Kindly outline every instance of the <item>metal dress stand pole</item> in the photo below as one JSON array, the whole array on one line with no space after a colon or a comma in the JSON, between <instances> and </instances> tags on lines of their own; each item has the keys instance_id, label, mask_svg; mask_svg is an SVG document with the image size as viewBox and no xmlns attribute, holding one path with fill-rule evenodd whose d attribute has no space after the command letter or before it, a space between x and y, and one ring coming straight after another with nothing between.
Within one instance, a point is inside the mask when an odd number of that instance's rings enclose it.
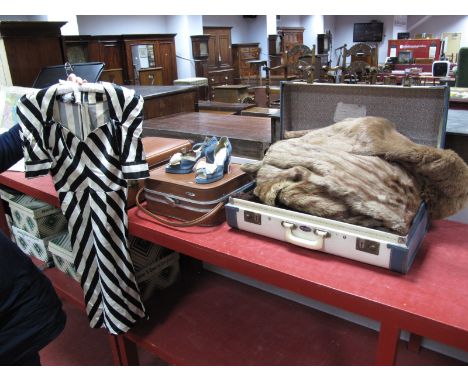
<instances>
[{"instance_id":1,"label":"metal dress stand pole","mask_svg":"<svg viewBox=\"0 0 468 382\"><path fill-rule=\"evenodd\" d=\"M270 106L270 80L269 82L270 76L270 69L267 65L267 61L265 60L248 60L250 61L246 61L251 65L255 65L257 68L257 72L259 73L259 77L260 85L261 87L261 73L259 69L263 67L263 71L264 69L266 73L265 84L265 90L267 107L269 108Z\"/></svg>"}]
</instances>

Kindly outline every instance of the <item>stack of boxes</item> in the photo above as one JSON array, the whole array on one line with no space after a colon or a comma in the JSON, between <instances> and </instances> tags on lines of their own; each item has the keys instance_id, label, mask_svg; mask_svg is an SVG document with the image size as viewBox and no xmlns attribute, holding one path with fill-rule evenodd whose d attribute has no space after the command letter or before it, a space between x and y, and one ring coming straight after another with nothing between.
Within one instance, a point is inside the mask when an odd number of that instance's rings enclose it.
<instances>
[{"instance_id":1,"label":"stack of boxes","mask_svg":"<svg viewBox=\"0 0 468 382\"><path fill-rule=\"evenodd\" d=\"M22 251L43 261L47 267L55 267L79 282L80 277L74 265L74 257L70 237L67 230L67 221L60 209L27 195L19 194L14 190L0 189L1 198L7 201L9 213L7 216L14 239ZM174 283L179 274L179 254L168 249L135 237L129 237L129 249L135 271L136 279L140 289L143 300L147 300L155 290L165 288Z\"/></svg>"},{"instance_id":2,"label":"stack of boxes","mask_svg":"<svg viewBox=\"0 0 468 382\"><path fill-rule=\"evenodd\" d=\"M24 252L41 260L49 267L54 265L53 260L47 249L49 241L67 229L67 222L60 209L27 195L20 194L14 197L8 201L11 213L12 223L12 230L16 243Z\"/></svg>"},{"instance_id":3,"label":"stack of boxes","mask_svg":"<svg viewBox=\"0 0 468 382\"><path fill-rule=\"evenodd\" d=\"M135 275L141 294L143 300L147 300L155 290L166 288L175 282L179 274L179 254L171 250L151 243L145 240L135 237L130 236L129 241L129 248L131 257L134 267Z\"/></svg>"},{"instance_id":4,"label":"stack of boxes","mask_svg":"<svg viewBox=\"0 0 468 382\"><path fill-rule=\"evenodd\" d=\"M141 294L143 300L147 300L152 295L155 290L163 289L174 283L179 274L179 254L168 249L151 243L145 240L134 237L130 237L129 242L129 248L131 257L134 267L135 275ZM69 233L65 232L49 241L48 246L48 250L57 268L79 281L80 277L73 263L74 259Z\"/></svg>"},{"instance_id":5,"label":"stack of boxes","mask_svg":"<svg viewBox=\"0 0 468 382\"><path fill-rule=\"evenodd\" d=\"M49 242L48 249L49 254L52 256L56 268L67 274L79 282L81 277L78 274L74 265L74 257L72 251L72 247L70 239L68 232L65 232L60 235L54 238Z\"/></svg>"}]
</instances>

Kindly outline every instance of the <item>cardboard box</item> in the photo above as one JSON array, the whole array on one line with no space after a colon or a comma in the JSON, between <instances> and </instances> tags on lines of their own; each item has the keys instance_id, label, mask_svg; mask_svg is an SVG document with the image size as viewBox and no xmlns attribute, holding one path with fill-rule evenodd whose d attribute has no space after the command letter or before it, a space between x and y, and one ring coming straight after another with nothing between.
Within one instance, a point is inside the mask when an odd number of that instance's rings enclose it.
<instances>
[{"instance_id":1,"label":"cardboard box","mask_svg":"<svg viewBox=\"0 0 468 382\"><path fill-rule=\"evenodd\" d=\"M13 222L15 226L39 238L44 238L59 233L67 228L67 221L60 209L27 195L20 195L14 197L9 200L9 204L11 211Z\"/></svg>"},{"instance_id":2,"label":"cardboard box","mask_svg":"<svg viewBox=\"0 0 468 382\"><path fill-rule=\"evenodd\" d=\"M69 234L65 231L50 241L48 246L48 250L53 259L53 261L56 267L57 268L79 282L81 278L76 269L74 265L74 257L72 251L72 247Z\"/></svg>"},{"instance_id":3,"label":"cardboard box","mask_svg":"<svg viewBox=\"0 0 468 382\"><path fill-rule=\"evenodd\" d=\"M15 226L12 227L12 228L16 243L21 250L25 253L29 255L37 258L45 263L48 268L54 266L54 262L52 257L48 251L48 242L57 236L53 235L45 238L39 238L26 231L23 230Z\"/></svg>"},{"instance_id":4,"label":"cardboard box","mask_svg":"<svg viewBox=\"0 0 468 382\"><path fill-rule=\"evenodd\" d=\"M177 279L179 272L179 254L168 249L151 243L142 239L135 237L130 237L129 242L129 246L132 260L135 272L135 276L141 292L143 301L148 299L156 289L163 289L169 286ZM55 237L49 242L48 250L53 259L56 267L79 282L81 277L78 273L73 263L74 261L69 233L65 232Z\"/></svg>"},{"instance_id":5,"label":"cardboard box","mask_svg":"<svg viewBox=\"0 0 468 382\"><path fill-rule=\"evenodd\" d=\"M179 274L179 254L169 249L152 243L137 237L130 236L129 241L130 252L135 271L135 276L141 292L143 300L147 300L152 295L155 290L167 288L175 282Z\"/></svg>"}]
</instances>

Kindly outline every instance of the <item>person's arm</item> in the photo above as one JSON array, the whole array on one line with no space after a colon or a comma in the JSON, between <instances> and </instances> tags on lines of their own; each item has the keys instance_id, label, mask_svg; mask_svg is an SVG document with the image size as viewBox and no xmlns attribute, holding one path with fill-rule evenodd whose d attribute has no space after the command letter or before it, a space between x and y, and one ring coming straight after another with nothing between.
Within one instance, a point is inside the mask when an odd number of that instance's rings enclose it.
<instances>
[{"instance_id":1,"label":"person's arm","mask_svg":"<svg viewBox=\"0 0 468 382\"><path fill-rule=\"evenodd\" d=\"M5 171L17 162L23 157L22 141L20 135L20 128L19 124L16 124L8 131L0 135L0 172Z\"/></svg>"},{"instance_id":2,"label":"person's arm","mask_svg":"<svg viewBox=\"0 0 468 382\"><path fill-rule=\"evenodd\" d=\"M8 169L22 158L23 158L23 150L22 139L20 135L21 128L19 124L16 124L8 131L6 133L0 134L0 173ZM78 77L73 73L68 76L67 81L74 82L81 85L88 81Z\"/></svg>"}]
</instances>

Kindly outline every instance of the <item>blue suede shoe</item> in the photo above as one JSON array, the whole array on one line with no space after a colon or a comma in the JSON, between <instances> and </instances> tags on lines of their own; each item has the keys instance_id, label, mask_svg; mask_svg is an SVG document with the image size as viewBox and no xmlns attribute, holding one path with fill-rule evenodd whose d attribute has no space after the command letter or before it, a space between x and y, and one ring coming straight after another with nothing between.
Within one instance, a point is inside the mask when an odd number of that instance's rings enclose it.
<instances>
[{"instance_id":1,"label":"blue suede shoe","mask_svg":"<svg viewBox=\"0 0 468 382\"><path fill-rule=\"evenodd\" d=\"M207 147L205 154L205 160L199 162L196 167L196 173L195 182L201 184L212 183L221 179L228 171L231 159L232 147L228 137L222 137L217 144Z\"/></svg>"},{"instance_id":2,"label":"blue suede shoe","mask_svg":"<svg viewBox=\"0 0 468 382\"><path fill-rule=\"evenodd\" d=\"M207 136L204 141L193 145L192 150L184 154L180 153L174 154L170 159L168 164L166 165L165 170L168 173L185 174L189 173L193 171L194 167L201 158L205 156L205 153L208 148L212 146L216 146L217 142L218 142L216 137L210 138L209 140Z\"/></svg>"}]
</instances>

